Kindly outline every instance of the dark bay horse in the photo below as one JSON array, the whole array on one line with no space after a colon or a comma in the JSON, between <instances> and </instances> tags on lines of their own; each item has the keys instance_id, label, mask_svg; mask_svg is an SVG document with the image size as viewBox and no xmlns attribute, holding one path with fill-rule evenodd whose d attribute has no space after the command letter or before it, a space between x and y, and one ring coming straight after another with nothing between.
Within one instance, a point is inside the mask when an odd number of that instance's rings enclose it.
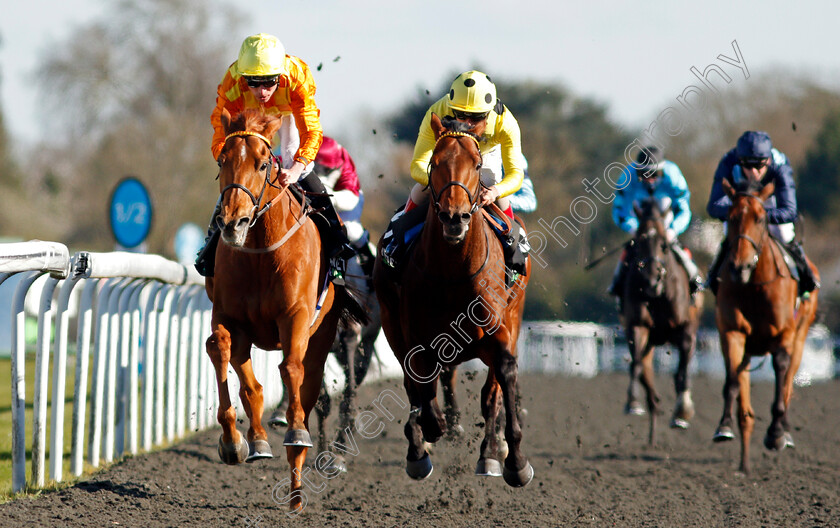
<instances>
[{"instance_id":1,"label":"dark bay horse","mask_svg":"<svg viewBox=\"0 0 840 528\"><path fill-rule=\"evenodd\" d=\"M690 294L688 275L666 240L666 226L663 220L665 212L661 211L656 199L650 198L633 207L640 226L630 245L626 262L628 266L620 318L624 326L631 358L630 377L625 414L642 415L646 411L637 398L637 387L639 383L645 388L647 408L649 416L649 444L654 444L657 416L660 412L660 398L654 385L653 347L670 343L679 350L679 362L674 376L676 403L670 423L671 428L686 429L695 411L691 396L688 369L695 347L703 294L697 292L693 298Z\"/></svg>"},{"instance_id":2,"label":"dark bay horse","mask_svg":"<svg viewBox=\"0 0 840 528\"><path fill-rule=\"evenodd\" d=\"M380 304L383 330L404 371L404 385L412 408L404 432L409 442L406 470L411 478L422 479L432 473L433 466L424 442L436 442L446 432L446 421L437 402L437 380L444 366L456 364L478 357L488 366L488 376L480 394L485 431L476 471L480 475L502 476L510 486L525 486L533 477L533 469L520 448L522 434L516 411L517 364L516 341L520 330L526 285L530 274L530 259L525 273L506 287L503 250L494 232L485 220L477 203L480 187L479 171L482 161L478 140L485 130L483 122L469 129L456 122L444 125L434 113L430 123L437 139L429 167L429 186L431 201L423 230L401 276L395 279L378 256L374 271L375 288ZM495 430L499 410L503 405L506 413L505 438L510 449L501 467Z\"/></svg>"},{"instance_id":3,"label":"dark bay horse","mask_svg":"<svg viewBox=\"0 0 840 528\"><path fill-rule=\"evenodd\" d=\"M272 457L262 423L263 403L262 387L254 376L250 355L252 344L266 350L282 349L285 357L279 367L290 402L287 417L289 426L284 441L291 472L291 509L301 508L301 471L311 439L308 430L309 416L320 391L325 360L334 338L340 318L354 316L363 320L364 314L345 288L336 288L327 278L328 264L316 225L308 217L308 212L284 186L278 185L269 140L279 128L280 120L256 110L246 110L233 119L223 111L222 122L227 137L218 161L222 211L216 220L221 229L221 241L216 252L215 277L206 279L206 291L212 303L212 333L205 345L216 372L220 403L217 417L222 429L218 450L221 461L232 464ZM250 422L246 438L236 428L236 415L228 388L228 365L232 366L240 381L240 399Z\"/></svg>"},{"instance_id":4,"label":"dark bay horse","mask_svg":"<svg viewBox=\"0 0 840 528\"><path fill-rule=\"evenodd\" d=\"M750 471L749 446L755 418L750 399L750 360L752 356L771 355L776 381L771 421L764 439L764 446L772 451L794 446L787 418L794 378L800 364L808 331L816 316L818 290L813 291L808 299L798 300L798 285L785 264L781 249L769 234L764 203L774 192L774 184L753 184L735 188L724 179L724 188L732 203L729 214L727 235L729 252L723 264L716 304L716 318L726 370L723 416L713 438L717 442L735 439L732 429L734 400L738 398L738 419L741 435L740 471L746 474ZM815 276L819 279L816 267L809 261Z\"/></svg>"}]
</instances>

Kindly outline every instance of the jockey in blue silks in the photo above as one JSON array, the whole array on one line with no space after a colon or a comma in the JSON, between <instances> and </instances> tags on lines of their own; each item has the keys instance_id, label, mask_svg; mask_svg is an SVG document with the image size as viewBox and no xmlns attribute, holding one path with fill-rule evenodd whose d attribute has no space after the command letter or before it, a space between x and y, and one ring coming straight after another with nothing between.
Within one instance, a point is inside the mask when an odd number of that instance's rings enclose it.
<instances>
[{"instance_id":1,"label":"jockey in blue silks","mask_svg":"<svg viewBox=\"0 0 840 528\"><path fill-rule=\"evenodd\" d=\"M616 191L612 212L614 222L623 230L632 236L636 235L639 223L634 211L634 203L640 203L651 196L657 200L664 215L667 242L688 274L691 294L701 290L703 282L698 273L698 269L687 250L682 246L677 237L686 230L691 219L691 214L689 201L690 193L685 179L677 164L665 159L660 148L648 145L641 150L635 163L624 168L620 181L630 181L625 187ZM613 276L612 283L608 290L610 294L620 297L623 293L627 265L627 250L622 254Z\"/></svg>"},{"instance_id":2,"label":"jockey in blue silks","mask_svg":"<svg viewBox=\"0 0 840 528\"><path fill-rule=\"evenodd\" d=\"M707 213L712 217L726 222L732 202L723 187L723 179L727 180L734 186L750 181L774 182L775 188L773 195L764 202L770 235L782 242L795 261L800 277L799 294L805 296L820 286L807 262L803 248L799 242L795 241L794 222L798 215L793 170L784 154L773 147L770 136L764 131L747 131L737 140L737 145L723 156L718 165L707 206ZM720 249L709 270L708 286L716 293L720 268L727 251L725 236Z\"/></svg>"}]
</instances>

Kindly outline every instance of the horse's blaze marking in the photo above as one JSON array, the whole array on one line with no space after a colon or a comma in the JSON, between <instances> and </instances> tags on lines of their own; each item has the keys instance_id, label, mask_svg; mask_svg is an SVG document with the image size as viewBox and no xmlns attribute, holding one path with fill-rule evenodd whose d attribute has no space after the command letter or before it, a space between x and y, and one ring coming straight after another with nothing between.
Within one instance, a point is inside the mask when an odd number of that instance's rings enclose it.
<instances>
[{"instance_id":1,"label":"horse's blaze marking","mask_svg":"<svg viewBox=\"0 0 840 528\"><path fill-rule=\"evenodd\" d=\"M243 162L246 160L247 153L246 148L247 147L243 144L241 147L240 153L240 157Z\"/></svg>"}]
</instances>

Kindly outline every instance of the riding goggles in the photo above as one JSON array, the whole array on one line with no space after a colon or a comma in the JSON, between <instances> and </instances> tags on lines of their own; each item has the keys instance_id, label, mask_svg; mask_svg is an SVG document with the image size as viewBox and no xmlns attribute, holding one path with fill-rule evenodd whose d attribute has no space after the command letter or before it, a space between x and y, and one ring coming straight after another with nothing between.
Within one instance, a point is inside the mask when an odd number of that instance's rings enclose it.
<instances>
[{"instance_id":1,"label":"riding goggles","mask_svg":"<svg viewBox=\"0 0 840 528\"><path fill-rule=\"evenodd\" d=\"M276 85L278 82L278 76L251 76L245 78L247 85L252 88L257 88L262 87L269 88Z\"/></svg>"},{"instance_id":2,"label":"riding goggles","mask_svg":"<svg viewBox=\"0 0 840 528\"><path fill-rule=\"evenodd\" d=\"M469 121L476 122L485 120L489 114L489 112L478 113L468 112L457 110L453 110L453 114L456 119L462 121Z\"/></svg>"},{"instance_id":3,"label":"riding goggles","mask_svg":"<svg viewBox=\"0 0 840 528\"><path fill-rule=\"evenodd\" d=\"M768 164L769 160L768 158L740 158L739 163L743 168L750 169L760 169L764 167Z\"/></svg>"}]
</instances>

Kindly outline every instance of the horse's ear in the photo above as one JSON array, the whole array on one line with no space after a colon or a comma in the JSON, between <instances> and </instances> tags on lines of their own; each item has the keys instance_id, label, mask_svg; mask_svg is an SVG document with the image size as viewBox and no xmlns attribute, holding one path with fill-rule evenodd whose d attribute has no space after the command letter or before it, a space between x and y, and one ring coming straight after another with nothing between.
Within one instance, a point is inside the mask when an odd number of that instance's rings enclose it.
<instances>
[{"instance_id":1,"label":"horse's ear","mask_svg":"<svg viewBox=\"0 0 840 528\"><path fill-rule=\"evenodd\" d=\"M433 112L431 115L431 125L434 135L436 139L440 137L445 130L445 129L438 115Z\"/></svg>"},{"instance_id":2,"label":"horse's ear","mask_svg":"<svg viewBox=\"0 0 840 528\"><path fill-rule=\"evenodd\" d=\"M728 195L730 199L734 199L736 192L735 188L732 185L725 177L722 181L722 185L725 192Z\"/></svg>"},{"instance_id":3,"label":"horse's ear","mask_svg":"<svg viewBox=\"0 0 840 528\"><path fill-rule=\"evenodd\" d=\"M759 197L762 201L766 201L770 196L772 196L775 190L775 183L771 181L764 186L759 193Z\"/></svg>"},{"instance_id":4,"label":"horse's ear","mask_svg":"<svg viewBox=\"0 0 840 528\"><path fill-rule=\"evenodd\" d=\"M275 116L266 116L264 128L262 134L267 138L272 139L281 126L282 120Z\"/></svg>"},{"instance_id":5,"label":"horse's ear","mask_svg":"<svg viewBox=\"0 0 840 528\"><path fill-rule=\"evenodd\" d=\"M221 123L226 136L229 134L230 125L231 121L231 117L229 111L224 107L221 114Z\"/></svg>"}]
</instances>

